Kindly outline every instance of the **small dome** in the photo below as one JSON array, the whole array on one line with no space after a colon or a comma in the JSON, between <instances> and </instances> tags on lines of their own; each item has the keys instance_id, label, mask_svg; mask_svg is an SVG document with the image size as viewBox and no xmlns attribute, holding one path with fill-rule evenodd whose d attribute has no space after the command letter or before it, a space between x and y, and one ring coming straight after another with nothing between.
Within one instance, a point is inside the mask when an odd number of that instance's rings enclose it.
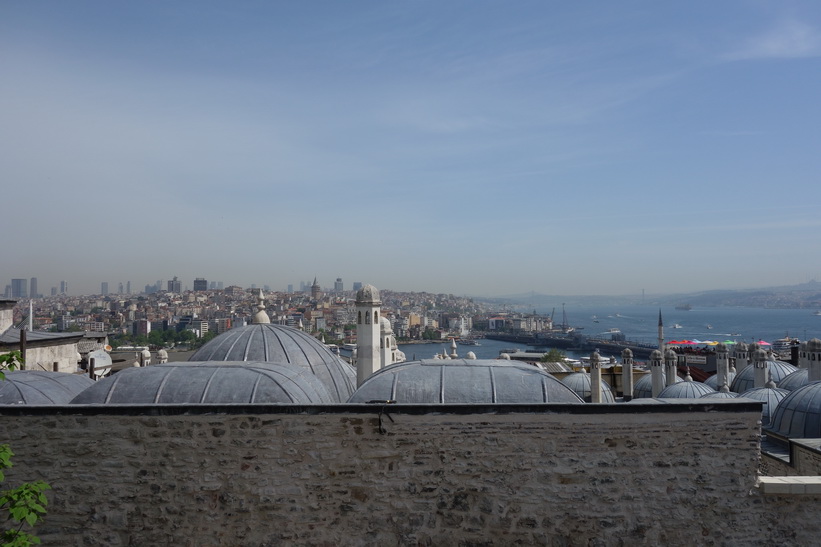
<instances>
[{"instance_id":1,"label":"small dome","mask_svg":"<svg viewBox=\"0 0 821 547\"><path fill-rule=\"evenodd\" d=\"M95 383L72 400L72 404L325 404L334 402L323 383L308 371L296 365L255 362L213 362L187 362L169 363L146 367L126 369Z\"/></svg>"},{"instance_id":2,"label":"small dome","mask_svg":"<svg viewBox=\"0 0 821 547\"><path fill-rule=\"evenodd\" d=\"M714 392L714 390L705 384L699 382L689 381L684 381L665 387L658 396L658 398L699 398L704 395Z\"/></svg>"},{"instance_id":3,"label":"small dome","mask_svg":"<svg viewBox=\"0 0 821 547\"><path fill-rule=\"evenodd\" d=\"M821 382L813 382L797 389L785 396L771 414L770 429L789 438L821 438Z\"/></svg>"},{"instance_id":4,"label":"small dome","mask_svg":"<svg viewBox=\"0 0 821 547\"><path fill-rule=\"evenodd\" d=\"M718 343L715 347L716 354L717 353L724 353L728 352L728 350L727 346L723 343Z\"/></svg>"},{"instance_id":5,"label":"small dome","mask_svg":"<svg viewBox=\"0 0 821 547\"><path fill-rule=\"evenodd\" d=\"M381 298L378 289L372 285L366 284L356 293L356 304L376 304L381 303Z\"/></svg>"},{"instance_id":6,"label":"small dome","mask_svg":"<svg viewBox=\"0 0 821 547\"><path fill-rule=\"evenodd\" d=\"M799 369L796 371L791 373L778 382L776 387L789 391L793 391L809 383L809 369Z\"/></svg>"},{"instance_id":7,"label":"small dome","mask_svg":"<svg viewBox=\"0 0 821 547\"><path fill-rule=\"evenodd\" d=\"M730 389L738 394L754 388L755 368L754 364L750 364L737 374L732 383ZM773 381L777 384L785 377L798 369L790 364L785 362L774 360L766 360L768 369Z\"/></svg>"},{"instance_id":8,"label":"small dome","mask_svg":"<svg viewBox=\"0 0 821 547\"><path fill-rule=\"evenodd\" d=\"M717 385L718 378L716 374L715 374L706 379L704 383L713 389L718 390L721 386ZM736 373L731 372L727 374L727 383L728 387L731 385L736 375Z\"/></svg>"},{"instance_id":9,"label":"small dome","mask_svg":"<svg viewBox=\"0 0 821 547\"><path fill-rule=\"evenodd\" d=\"M747 344L743 342L737 342L733 347L734 351L737 352L745 352L749 350L749 348Z\"/></svg>"},{"instance_id":10,"label":"small dome","mask_svg":"<svg viewBox=\"0 0 821 547\"><path fill-rule=\"evenodd\" d=\"M626 348L622 351L621 356L626 359L631 358L633 358L633 351L628 348Z\"/></svg>"},{"instance_id":11,"label":"small dome","mask_svg":"<svg viewBox=\"0 0 821 547\"><path fill-rule=\"evenodd\" d=\"M653 350L650 355L649 359L652 361L655 360L659 360L657 361L663 360L663 356L661 351L659 350Z\"/></svg>"},{"instance_id":12,"label":"small dome","mask_svg":"<svg viewBox=\"0 0 821 547\"><path fill-rule=\"evenodd\" d=\"M740 397L761 401L765 403L762 409L762 425L767 427L770 423L770 418L779 404L790 392L786 390L777 388L754 388L740 394Z\"/></svg>"},{"instance_id":13,"label":"small dome","mask_svg":"<svg viewBox=\"0 0 821 547\"><path fill-rule=\"evenodd\" d=\"M581 398L587 403L592 402L592 397L591 378L589 373L583 372L570 373L560 381L566 385L576 393ZM607 403L614 403L615 399L612 390L608 383L602 380L602 402Z\"/></svg>"},{"instance_id":14,"label":"small dome","mask_svg":"<svg viewBox=\"0 0 821 547\"><path fill-rule=\"evenodd\" d=\"M817 352L821 351L821 340L817 338L811 338L807 343L807 351L816 352Z\"/></svg>"},{"instance_id":15,"label":"small dome","mask_svg":"<svg viewBox=\"0 0 821 547\"><path fill-rule=\"evenodd\" d=\"M677 360L678 358L676 352L671 349L667 349L664 353L664 357L665 361L668 360Z\"/></svg>"},{"instance_id":16,"label":"small dome","mask_svg":"<svg viewBox=\"0 0 821 547\"><path fill-rule=\"evenodd\" d=\"M652 374L646 374L635 383L634 388L634 399L639 398L652 398ZM666 382L666 373L662 370L662 379ZM676 376L676 382L683 382L682 378Z\"/></svg>"},{"instance_id":17,"label":"small dome","mask_svg":"<svg viewBox=\"0 0 821 547\"><path fill-rule=\"evenodd\" d=\"M0 381L0 404L50 405L55 404L66 404L83 391L96 383L86 375L30 370L18 370L16 371L5 372L5 381Z\"/></svg>"},{"instance_id":18,"label":"small dome","mask_svg":"<svg viewBox=\"0 0 821 547\"><path fill-rule=\"evenodd\" d=\"M160 349L157 353L158 357L161 358L168 358L168 354L166 350L164 349Z\"/></svg>"},{"instance_id":19,"label":"small dome","mask_svg":"<svg viewBox=\"0 0 821 547\"><path fill-rule=\"evenodd\" d=\"M477 360L442 360L430 359L395 364L384 368L370 376L349 399L349 403L364 403L375 400L392 400L399 403L442 404L472 403L477 404L532 403L584 403L573 391L548 373L534 366L519 362L481 359Z\"/></svg>"},{"instance_id":20,"label":"small dome","mask_svg":"<svg viewBox=\"0 0 821 547\"><path fill-rule=\"evenodd\" d=\"M271 323L267 324L254 324L229 330L206 343L190 357L188 361L253 361L296 365L306 369L318 377L325 385L335 402L343 402L355 391L356 381L356 372L351 366L343 361L317 339L295 328Z\"/></svg>"},{"instance_id":21,"label":"small dome","mask_svg":"<svg viewBox=\"0 0 821 547\"><path fill-rule=\"evenodd\" d=\"M736 398L740 396L736 393L728 391L729 392L722 392L716 391L714 392L708 393L701 396L702 399L711 398L727 399Z\"/></svg>"},{"instance_id":22,"label":"small dome","mask_svg":"<svg viewBox=\"0 0 821 547\"><path fill-rule=\"evenodd\" d=\"M393 333L390 321L385 317L381 316L379 320L380 324L380 332L385 335Z\"/></svg>"}]
</instances>

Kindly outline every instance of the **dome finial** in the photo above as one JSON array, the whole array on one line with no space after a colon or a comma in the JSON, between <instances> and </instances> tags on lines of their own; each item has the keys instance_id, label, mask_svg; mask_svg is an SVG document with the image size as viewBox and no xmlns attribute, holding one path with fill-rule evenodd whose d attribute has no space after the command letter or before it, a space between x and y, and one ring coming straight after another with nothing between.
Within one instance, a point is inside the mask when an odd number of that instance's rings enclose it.
<instances>
[{"instance_id":1,"label":"dome finial","mask_svg":"<svg viewBox=\"0 0 821 547\"><path fill-rule=\"evenodd\" d=\"M264 297L264 293L262 289L256 289L258 302L257 307L257 313L253 316L252 323L255 324L268 324L271 322L269 317L265 311Z\"/></svg>"}]
</instances>

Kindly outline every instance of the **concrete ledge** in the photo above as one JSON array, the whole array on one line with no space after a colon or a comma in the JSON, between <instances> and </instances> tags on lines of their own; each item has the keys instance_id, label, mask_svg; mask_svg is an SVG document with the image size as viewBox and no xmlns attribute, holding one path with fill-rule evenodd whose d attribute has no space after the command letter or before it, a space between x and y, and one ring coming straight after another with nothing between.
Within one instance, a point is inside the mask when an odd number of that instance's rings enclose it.
<instances>
[{"instance_id":1,"label":"concrete ledge","mask_svg":"<svg viewBox=\"0 0 821 547\"><path fill-rule=\"evenodd\" d=\"M791 496L796 495L821 495L821 476L791 476L787 477L760 477L758 481L758 486L762 494L767 495Z\"/></svg>"}]
</instances>

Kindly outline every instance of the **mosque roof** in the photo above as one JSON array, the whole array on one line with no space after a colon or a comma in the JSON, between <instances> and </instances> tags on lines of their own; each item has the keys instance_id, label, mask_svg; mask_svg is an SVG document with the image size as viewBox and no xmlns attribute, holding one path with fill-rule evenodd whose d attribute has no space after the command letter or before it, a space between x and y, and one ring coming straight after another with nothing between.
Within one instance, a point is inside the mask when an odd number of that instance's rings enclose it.
<instances>
[{"instance_id":1,"label":"mosque roof","mask_svg":"<svg viewBox=\"0 0 821 547\"><path fill-rule=\"evenodd\" d=\"M791 438L821 438L821 382L813 382L797 389L785 396L771 414L770 429L784 436Z\"/></svg>"},{"instance_id":2,"label":"mosque roof","mask_svg":"<svg viewBox=\"0 0 821 547\"><path fill-rule=\"evenodd\" d=\"M308 370L321 380L335 402L345 402L355 389L356 383L356 372L351 366L343 361L318 340L300 330L282 325L267 323L260 323L232 329L216 337L204 345L190 357L188 361L253 361L295 365Z\"/></svg>"},{"instance_id":3,"label":"mosque roof","mask_svg":"<svg viewBox=\"0 0 821 547\"><path fill-rule=\"evenodd\" d=\"M222 404L230 403L251 404L327 404L335 402L321 381L308 371L296 365L258 362L212 362L179 362L126 369L99 381L75 397L70 403L75 404Z\"/></svg>"},{"instance_id":4,"label":"mosque roof","mask_svg":"<svg viewBox=\"0 0 821 547\"><path fill-rule=\"evenodd\" d=\"M755 367L753 362L736 375L730 387L731 391L742 393L753 388L755 381ZM770 359L766 361L773 382L777 384L785 377L798 369L791 364L781 361Z\"/></svg>"},{"instance_id":5,"label":"mosque roof","mask_svg":"<svg viewBox=\"0 0 821 547\"><path fill-rule=\"evenodd\" d=\"M715 391L704 383L692 381L682 381L666 387L659 393L658 398L699 398L704 395L711 393Z\"/></svg>"},{"instance_id":6,"label":"mosque roof","mask_svg":"<svg viewBox=\"0 0 821 547\"><path fill-rule=\"evenodd\" d=\"M706 379L703 383L707 385L713 389L717 391L721 386L717 385L718 378L717 374L713 374ZM728 389L736 375L733 371L727 374L727 381Z\"/></svg>"},{"instance_id":7,"label":"mosque roof","mask_svg":"<svg viewBox=\"0 0 821 547\"><path fill-rule=\"evenodd\" d=\"M82 391L96 383L86 375L32 370L21 370L17 371L5 372L6 381L0 382L0 404L22 404L35 405L66 404Z\"/></svg>"},{"instance_id":8,"label":"mosque roof","mask_svg":"<svg viewBox=\"0 0 821 547\"><path fill-rule=\"evenodd\" d=\"M634 383L633 397L634 399L641 398L652 398L652 374L647 374ZM666 382L666 374L662 369L662 377ZM676 382L683 382L682 378L676 376Z\"/></svg>"},{"instance_id":9,"label":"mosque roof","mask_svg":"<svg viewBox=\"0 0 821 547\"><path fill-rule=\"evenodd\" d=\"M348 402L363 403L375 400L391 400L401 403L443 404L464 403L583 403L582 399L555 377L535 366L506 360L453 360L429 359L394 364L380 370L367 379L351 397Z\"/></svg>"},{"instance_id":10,"label":"mosque roof","mask_svg":"<svg viewBox=\"0 0 821 547\"><path fill-rule=\"evenodd\" d=\"M777 384L778 388L787 390L788 391L793 391L809 383L809 370L805 368L803 369L799 369L789 374L780 380Z\"/></svg>"},{"instance_id":11,"label":"mosque roof","mask_svg":"<svg viewBox=\"0 0 821 547\"><path fill-rule=\"evenodd\" d=\"M585 372L575 372L568 375L561 379L561 382L569 387L581 398L586 402L591 402L592 398L591 378L589 373ZM602 402L609 403L614 403L615 399L611 387L606 381L602 380Z\"/></svg>"},{"instance_id":12,"label":"mosque roof","mask_svg":"<svg viewBox=\"0 0 821 547\"><path fill-rule=\"evenodd\" d=\"M725 399L738 398L739 394L729 391L725 392L715 391L714 392L706 393L699 398L714 398Z\"/></svg>"},{"instance_id":13,"label":"mosque roof","mask_svg":"<svg viewBox=\"0 0 821 547\"><path fill-rule=\"evenodd\" d=\"M381 302L381 297L378 289L372 285L366 283L356 294L356 303L377 303Z\"/></svg>"},{"instance_id":14,"label":"mosque roof","mask_svg":"<svg viewBox=\"0 0 821 547\"><path fill-rule=\"evenodd\" d=\"M762 425L766 426L770 424L770 418L778 405L790 392L784 389L765 387L760 388L754 388L740 394L740 397L756 400L764 402L762 410Z\"/></svg>"}]
</instances>

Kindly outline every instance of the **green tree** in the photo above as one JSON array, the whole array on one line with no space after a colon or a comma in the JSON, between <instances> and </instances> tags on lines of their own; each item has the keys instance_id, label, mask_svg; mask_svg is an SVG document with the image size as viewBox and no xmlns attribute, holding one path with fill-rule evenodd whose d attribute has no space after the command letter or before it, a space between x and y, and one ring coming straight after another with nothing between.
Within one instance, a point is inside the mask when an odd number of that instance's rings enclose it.
<instances>
[{"instance_id":1,"label":"green tree","mask_svg":"<svg viewBox=\"0 0 821 547\"><path fill-rule=\"evenodd\" d=\"M26 547L40 543L40 538L24 529L26 525L33 527L44 518L48 501L44 493L50 486L43 481L38 480L30 483L24 483L17 487L6 490L0 491L0 513L7 515L0 531L0 539L3 547ZM22 367L23 361L20 351L14 351L0 356L0 380L5 380L5 370L11 371ZM1 444L0 449L0 483L5 481L5 470L12 467L11 457L14 455L9 444Z\"/></svg>"},{"instance_id":2,"label":"green tree","mask_svg":"<svg viewBox=\"0 0 821 547\"><path fill-rule=\"evenodd\" d=\"M548 351L549 352L544 353L540 361L547 363L555 363L562 362L566 357L565 353L557 349L553 348Z\"/></svg>"}]
</instances>

